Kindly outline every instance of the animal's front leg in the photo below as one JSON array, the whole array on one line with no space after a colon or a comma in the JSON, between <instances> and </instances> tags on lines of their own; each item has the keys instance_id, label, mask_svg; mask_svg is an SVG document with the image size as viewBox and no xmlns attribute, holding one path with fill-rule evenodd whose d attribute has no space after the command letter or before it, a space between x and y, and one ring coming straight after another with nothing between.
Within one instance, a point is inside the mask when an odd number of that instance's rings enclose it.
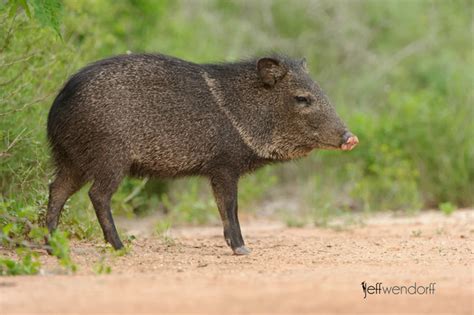
<instances>
[{"instance_id":1,"label":"animal's front leg","mask_svg":"<svg viewBox=\"0 0 474 315\"><path fill-rule=\"evenodd\" d=\"M238 218L238 209L237 194L238 176L234 175L230 172L221 171L211 177L211 184L215 198L223 224L224 232L224 236L227 243L236 255L246 255L250 253L250 249L246 248L243 239Z\"/></svg>"}]
</instances>

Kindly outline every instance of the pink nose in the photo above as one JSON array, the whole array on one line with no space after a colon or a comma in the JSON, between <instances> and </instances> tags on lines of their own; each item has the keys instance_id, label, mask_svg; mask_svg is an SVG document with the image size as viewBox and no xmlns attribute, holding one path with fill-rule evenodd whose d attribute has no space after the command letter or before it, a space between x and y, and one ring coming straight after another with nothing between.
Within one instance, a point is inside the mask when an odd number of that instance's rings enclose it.
<instances>
[{"instance_id":1,"label":"pink nose","mask_svg":"<svg viewBox=\"0 0 474 315\"><path fill-rule=\"evenodd\" d=\"M349 151L356 147L359 142L358 138L354 135L349 132L346 132L343 137L343 144L341 144L341 149L345 151Z\"/></svg>"}]
</instances>

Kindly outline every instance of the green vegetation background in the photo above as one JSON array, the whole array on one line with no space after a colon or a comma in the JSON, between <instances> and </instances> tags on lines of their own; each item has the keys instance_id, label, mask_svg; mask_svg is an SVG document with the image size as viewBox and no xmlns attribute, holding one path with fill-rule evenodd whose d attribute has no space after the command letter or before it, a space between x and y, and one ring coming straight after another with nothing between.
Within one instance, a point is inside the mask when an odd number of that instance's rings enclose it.
<instances>
[{"instance_id":1,"label":"green vegetation background","mask_svg":"<svg viewBox=\"0 0 474 315\"><path fill-rule=\"evenodd\" d=\"M277 51L296 57L306 57L313 77L321 84L343 118L360 139L361 145L353 152L315 152L308 158L287 164L266 168L244 179L241 186L241 208L244 213L258 210L284 217L289 224L323 223L331 213L354 211L400 210L409 211L438 207L447 213L458 207L472 207L474 203L473 54L473 1L414 0L260 1L194 0L164 1L127 0L122 1L102 0L15 0L0 2L0 233L3 245L35 240L35 230L46 208L48 182L53 174L49 159L45 128L47 114L54 96L69 76L85 65L98 59L128 52L159 52L196 62L230 61ZM189 222L198 224L217 220L217 211L204 181L199 179L189 179L171 183L142 179L128 179L113 199L115 212L132 216L160 212L171 223ZM85 188L70 200L63 215L61 229L80 239L101 236Z\"/></svg>"}]
</instances>

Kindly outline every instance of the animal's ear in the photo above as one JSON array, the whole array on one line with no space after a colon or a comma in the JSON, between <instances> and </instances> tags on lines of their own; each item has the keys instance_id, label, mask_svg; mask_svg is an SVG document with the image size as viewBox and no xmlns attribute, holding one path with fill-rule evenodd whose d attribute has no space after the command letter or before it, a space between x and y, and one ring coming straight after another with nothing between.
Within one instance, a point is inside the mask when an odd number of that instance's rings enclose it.
<instances>
[{"instance_id":1,"label":"animal's ear","mask_svg":"<svg viewBox=\"0 0 474 315\"><path fill-rule=\"evenodd\" d=\"M304 71L308 72L310 70L308 70L306 58L302 58L299 63L300 63L301 68L302 67Z\"/></svg>"},{"instance_id":2,"label":"animal's ear","mask_svg":"<svg viewBox=\"0 0 474 315\"><path fill-rule=\"evenodd\" d=\"M264 83L269 86L273 86L280 80L285 76L288 70L279 60L272 58L265 57L261 58L257 61L257 71L259 76Z\"/></svg>"}]
</instances>

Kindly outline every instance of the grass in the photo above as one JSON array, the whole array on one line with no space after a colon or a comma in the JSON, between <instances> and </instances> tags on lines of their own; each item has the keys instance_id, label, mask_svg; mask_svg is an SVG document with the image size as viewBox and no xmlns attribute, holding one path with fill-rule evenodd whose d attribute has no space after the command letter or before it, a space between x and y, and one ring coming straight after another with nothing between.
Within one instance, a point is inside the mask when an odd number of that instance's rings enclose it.
<instances>
[{"instance_id":1,"label":"grass","mask_svg":"<svg viewBox=\"0 0 474 315\"><path fill-rule=\"evenodd\" d=\"M175 241L171 235L170 232L172 225L171 221L168 219L165 219L158 221L155 227L155 231L158 236L166 245L170 246L175 245Z\"/></svg>"}]
</instances>

